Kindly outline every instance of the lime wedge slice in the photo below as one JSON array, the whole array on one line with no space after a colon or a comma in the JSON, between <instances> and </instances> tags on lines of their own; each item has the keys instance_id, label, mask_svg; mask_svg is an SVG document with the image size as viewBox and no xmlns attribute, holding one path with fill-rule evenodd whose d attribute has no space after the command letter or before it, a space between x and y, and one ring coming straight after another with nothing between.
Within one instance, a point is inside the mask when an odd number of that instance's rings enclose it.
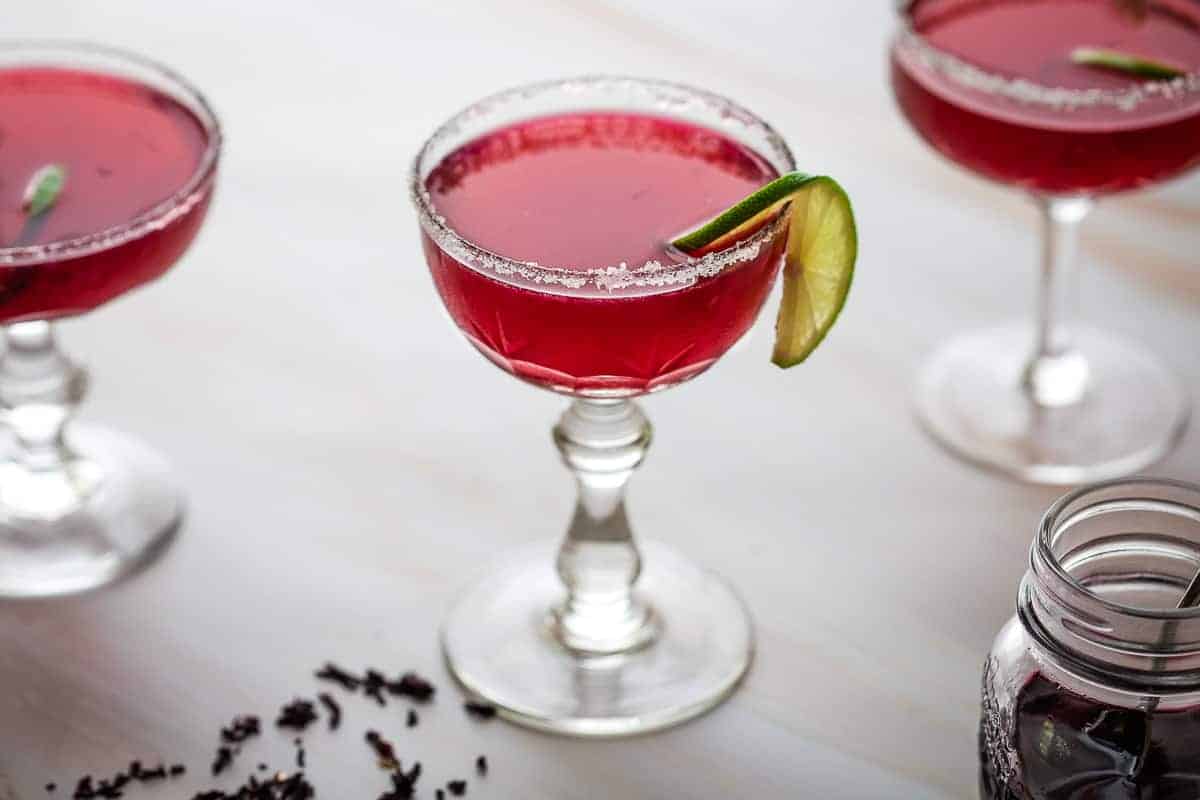
<instances>
[{"instance_id":1,"label":"lime wedge slice","mask_svg":"<svg viewBox=\"0 0 1200 800\"><path fill-rule=\"evenodd\" d=\"M30 179L25 189L22 202L22 208L29 217L38 217L50 209L56 202L65 185L66 179L66 168L57 164L48 164L38 169Z\"/></svg>"},{"instance_id":2,"label":"lime wedge slice","mask_svg":"<svg viewBox=\"0 0 1200 800\"><path fill-rule=\"evenodd\" d=\"M1080 65L1126 73L1134 76L1154 79L1169 80L1186 74L1184 70L1172 65L1116 50L1090 47L1079 47L1072 51L1071 56L1072 62Z\"/></svg>"},{"instance_id":3,"label":"lime wedge slice","mask_svg":"<svg viewBox=\"0 0 1200 800\"><path fill-rule=\"evenodd\" d=\"M843 188L831 178L795 172L786 174L766 185L701 227L672 241L674 246L691 255L699 255L727 247L744 238L770 220L786 206L790 217L783 281L783 295L776 323L776 340L772 361L780 367L788 368L804 361L820 343L833 325L845 303L852 281L857 253L857 231L851 203Z\"/></svg>"}]
</instances>

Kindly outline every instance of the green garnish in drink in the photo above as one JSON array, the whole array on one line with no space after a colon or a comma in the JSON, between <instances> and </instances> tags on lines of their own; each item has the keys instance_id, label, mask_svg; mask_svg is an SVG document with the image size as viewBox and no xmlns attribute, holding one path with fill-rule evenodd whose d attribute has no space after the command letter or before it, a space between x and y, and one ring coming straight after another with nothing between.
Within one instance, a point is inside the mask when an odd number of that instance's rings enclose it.
<instances>
[{"instance_id":1,"label":"green garnish in drink","mask_svg":"<svg viewBox=\"0 0 1200 800\"><path fill-rule=\"evenodd\" d=\"M38 169L27 183L22 202L22 209L26 217L25 222L12 246L19 247L24 246L35 240L38 232L44 222L45 216L54 206L65 186L67 173L65 167L57 164L48 164Z\"/></svg>"},{"instance_id":2,"label":"green garnish in drink","mask_svg":"<svg viewBox=\"0 0 1200 800\"><path fill-rule=\"evenodd\" d=\"M1183 76L1185 71L1172 65L1124 52L1110 49L1091 47L1078 47L1071 52L1071 59L1073 63L1085 66L1120 72L1139 77L1157 80L1168 80Z\"/></svg>"},{"instance_id":3,"label":"green garnish in drink","mask_svg":"<svg viewBox=\"0 0 1200 800\"><path fill-rule=\"evenodd\" d=\"M780 176L701 227L674 240L671 244L685 252L696 255L721 249L747 237L783 210L790 215L787 247L783 277L783 295L776 323L776 340L772 361L780 367L787 368L804 361L823 339L836 320L846 300L852 280L857 253L857 231L851 203L841 186L831 178L795 172Z\"/></svg>"},{"instance_id":4,"label":"green garnish in drink","mask_svg":"<svg viewBox=\"0 0 1200 800\"><path fill-rule=\"evenodd\" d=\"M52 208L64 188L66 180L66 170L63 166L56 164L48 164L38 169L33 175L28 183L23 197L22 208L28 217L38 217Z\"/></svg>"}]
</instances>

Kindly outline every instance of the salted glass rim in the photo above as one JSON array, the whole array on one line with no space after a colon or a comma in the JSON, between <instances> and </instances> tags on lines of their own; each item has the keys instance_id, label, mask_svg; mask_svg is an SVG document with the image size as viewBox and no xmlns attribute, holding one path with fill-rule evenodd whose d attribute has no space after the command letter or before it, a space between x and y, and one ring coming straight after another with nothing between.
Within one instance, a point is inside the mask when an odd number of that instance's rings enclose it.
<instances>
[{"instance_id":1,"label":"salted glass rim","mask_svg":"<svg viewBox=\"0 0 1200 800\"><path fill-rule=\"evenodd\" d=\"M1031 553L1031 560L1039 560L1060 580L1106 609L1121 615L1156 621L1185 620L1200 619L1200 606L1180 609L1169 608L1157 609L1125 604L1099 595L1070 573L1062 564L1053 546L1053 538L1061 523L1068 520L1073 515L1064 515L1073 505L1090 497L1102 498L1108 491L1116 489L1128 490L1128 501L1155 500L1145 495L1150 491L1158 490L1179 491L1192 494L1200 505L1200 484L1171 479L1134 477L1107 481L1081 487L1061 497L1046 511L1039 524L1038 531Z\"/></svg>"},{"instance_id":2,"label":"salted glass rim","mask_svg":"<svg viewBox=\"0 0 1200 800\"><path fill-rule=\"evenodd\" d=\"M0 267L18 267L80 257L113 248L163 228L187 213L205 198L219 158L223 137L219 118L204 94L179 73L153 59L128 50L85 40L59 39L0 39L0 70L21 65L14 57L26 51L36 56L62 54L62 63L30 61L31 65L70 68L69 56L96 57L146 70L165 80L168 93L184 97L193 106L188 108L203 127L207 138L205 150L188 180L168 197L125 222L83 235L42 244L17 247L0 247ZM102 64L84 63L81 68L110 75ZM115 71L110 72L117 77L126 77Z\"/></svg>"},{"instance_id":3,"label":"salted glass rim","mask_svg":"<svg viewBox=\"0 0 1200 800\"><path fill-rule=\"evenodd\" d=\"M920 0L894 0L900 27L896 41L913 48L927 65L955 82L984 94L999 96L1025 104L1038 106L1053 112L1069 113L1084 108L1110 107L1127 112L1154 100L1174 100L1200 94L1200 69L1169 79L1146 80L1123 89L1077 89L1048 85L986 69L935 45L915 29L910 11Z\"/></svg>"},{"instance_id":4,"label":"salted glass rim","mask_svg":"<svg viewBox=\"0 0 1200 800\"><path fill-rule=\"evenodd\" d=\"M438 211L421 173L436 145L461 134L464 124L515 103L523 103L552 92L578 92L627 89L661 97L665 102L682 98L701 105L722 121L734 121L761 134L772 153L757 152L782 173L795 170L795 159L783 138L769 123L747 108L719 94L675 82L621 75L588 75L525 84L492 94L455 113L429 136L412 161L410 173L410 193L422 227L439 248L470 268L500 276L515 276L545 292L566 294L597 289L611 294L628 288L668 290L693 284L699 279L712 277L733 266L753 260L787 225L786 215L780 215L747 238L698 258L689 256L678 262L663 263L655 258L634 266L626 263L600 267L578 268L515 259L485 248L456 231ZM708 124L710 128L737 138L731 131ZM571 110L586 111L586 104ZM664 116L671 116L670 110L664 110ZM531 114L530 120L543 114Z\"/></svg>"}]
</instances>

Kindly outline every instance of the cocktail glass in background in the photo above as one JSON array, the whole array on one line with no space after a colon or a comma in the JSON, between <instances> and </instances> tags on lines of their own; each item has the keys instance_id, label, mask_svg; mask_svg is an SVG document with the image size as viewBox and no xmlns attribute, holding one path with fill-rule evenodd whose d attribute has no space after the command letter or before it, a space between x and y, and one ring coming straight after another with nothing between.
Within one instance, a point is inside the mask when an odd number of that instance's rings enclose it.
<instances>
[{"instance_id":1,"label":"cocktail glass in background","mask_svg":"<svg viewBox=\"0 0 1200 800\"><path fill-rule=\"evenodd\" d=\"M7 347L0 361L0 406L13 440L0 461L0 596L42 596L76 592L103 585L148 562L172 536L182 517L182 500L162 459L134 440L102 428L70 422L86 388L85 372L56 348L52 321L84 313L162 274L186 251L204 218L213 188L221 139L217 119L202 96L178 75L141 57L93 44L13 42L0 44L0 315Z\"/></svg>"},{"instance_id":2,"label":"cocktail glass in background","mask_svg":"<svg viewBox=\"0 0 1200 800\"><path fill-rule=\"evenodd\" d=\"M901 28L892 49L892 83L898 103L915 130L940 153L980 175L1030 193L1040 207L1044 223L1044 254L1034 321L957 338L941 349L922 373L918 396L919 417L935 438L960 457L1028 481L1069 484L1125 475L1157 461L1179 440L1189 416L1190 403L1174 376L1154 357L1103 330L1075 324L1077 230L1098 197L1154 184L1182 173L1200 162L1200 3L1196 0L907 0L900 4ZM1155 78L1080 62L1079 49L1105 49L1179 68L1177 77Z\"/></svg>"},{"instance_id":3,"label":"cocktail glass in background","mask_svg":"<svg viewBox=\"0 0 1200 800\"><path fill-rule=\"evenodd\" d=\"M651 427L631 398L677 385L706 370L751 326L778 273L786 237L786 219L776 217L732 247L693 260L664 244L795 165L781 138L754 114L714 94L666 83L624 78L590 78L534 85L492 96L454 116L427 141L415 160L412 184L427 260L442 300L462 332L490 361L525 381L573 399L554 431L555 442L578 483L578 504L555 563L552 548L533 547L490 574L460 599L443 627L443 647L450 669L463 685L516 721L551 731L594 736L629 734L661 728L704 712L732 692L752 661L752 624L739 597L723 580L658 544L635 545L623 505L624 488L650 444Z\"/></svg>"}]
</instances>

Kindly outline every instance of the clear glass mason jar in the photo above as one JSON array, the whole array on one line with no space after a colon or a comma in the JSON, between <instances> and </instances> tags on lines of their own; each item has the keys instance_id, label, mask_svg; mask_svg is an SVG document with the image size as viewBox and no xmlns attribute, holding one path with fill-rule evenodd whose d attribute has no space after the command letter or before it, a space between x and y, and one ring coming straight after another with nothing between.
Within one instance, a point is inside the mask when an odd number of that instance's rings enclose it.
<instances>
[{"instance_id":1,"label":"clear glass mason jar","mask_svg":"<svg viewBox=\"0 0 1200 800\"><path fill-rule=\"evenodd\" d=\"M982 799L986 800L1151 800L1195 800L1200 797L1200 607L1178 608L1200 567L1200 486L1161 480L1128 480L1087 487L1060 499L1044 516L1031 550L1030 566L1019 588L1016 615L1001 629L984 668L980 737Z\"/></svg>"}]
</instances>

